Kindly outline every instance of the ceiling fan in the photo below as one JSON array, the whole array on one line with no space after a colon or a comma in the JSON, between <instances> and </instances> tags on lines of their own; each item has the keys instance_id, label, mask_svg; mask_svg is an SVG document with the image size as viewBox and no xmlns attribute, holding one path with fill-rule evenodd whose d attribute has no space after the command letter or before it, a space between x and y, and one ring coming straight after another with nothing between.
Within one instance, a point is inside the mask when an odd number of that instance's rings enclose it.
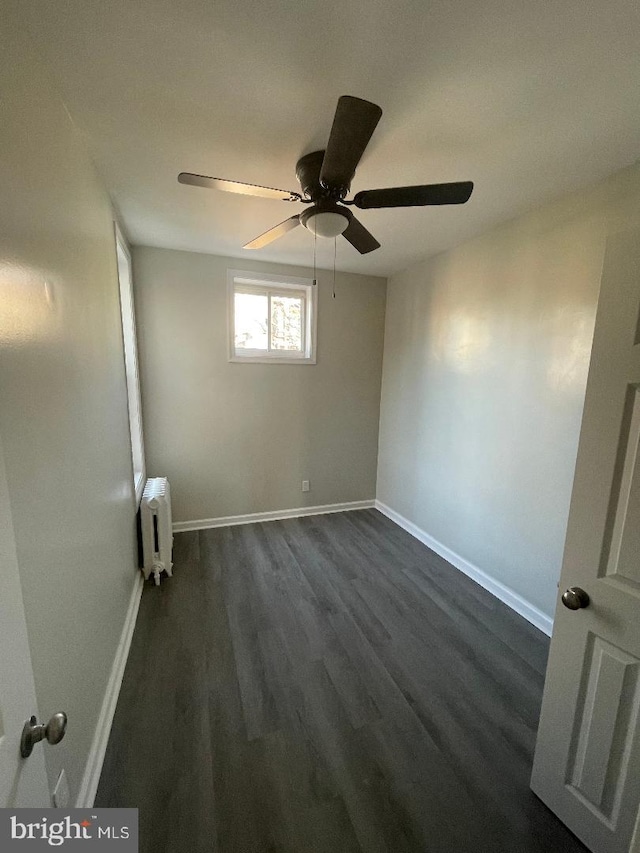
<instances>
[{"instance_id":1,"label":"ceiling fan","mask_svg":"<svg viewBox=\"0 0 640 853\"><path fill-rule=\"evenodd\" d=\"M380 244L352 213L348 206L364 209L452 204L465 204L473 191L472 181L367 190L358 192L351 201L346 199L356 169L382 114L381 107L362 99L346 95L339 98L326 150L316 151L305 155L296 163L296 174L303 194L250 184L183 172L177 176L180 183L253 196L277 199L311 205L273 227L245 245L244 249L260 249L301 224L319 237L335 237L342 234L362 255L379 248Z\"/></svg>"}]
</instances>

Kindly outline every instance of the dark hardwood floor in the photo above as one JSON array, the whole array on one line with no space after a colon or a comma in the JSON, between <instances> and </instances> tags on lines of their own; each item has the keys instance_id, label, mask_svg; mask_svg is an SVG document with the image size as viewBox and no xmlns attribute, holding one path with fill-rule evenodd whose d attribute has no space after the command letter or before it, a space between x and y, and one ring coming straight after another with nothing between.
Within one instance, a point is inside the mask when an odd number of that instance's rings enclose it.
<instances>
[{"instance_id":1,"label":"dark hardwood floor","mask_svg":"<svg viewBox=\"0 0 640 853\"><path fill-rule=\"evenodd\" d=\"M145 588L95 806L128 806L140 809L140 850L144 853L383 853L548 853L578 853L585 849L528 789L548 646L548 638L375 510L353 512L179 534L175 538L175 577Z\"/></svg>"}]
</instances>

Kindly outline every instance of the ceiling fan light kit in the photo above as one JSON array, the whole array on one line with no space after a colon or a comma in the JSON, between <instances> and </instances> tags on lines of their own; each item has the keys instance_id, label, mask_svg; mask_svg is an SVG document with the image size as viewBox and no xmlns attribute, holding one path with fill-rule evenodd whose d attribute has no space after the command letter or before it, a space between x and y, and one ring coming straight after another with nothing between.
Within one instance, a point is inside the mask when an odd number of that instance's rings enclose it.
<instances>
[{"instance_id":1,"label":"ceiling fan light kit","mask_svg":"<svg viewBox=\"0 0 640 853\"><path fill-rule=\"evenodd\" d=\"M382 114L381 108L369 101L346 95L339 98L326 150L312 152L302 157L296 165L296 176L302 189L302 194L295 192L183 172L179 174L178 181L184 184L273 199L306 204L311 206L273 227L245 245L246 250L262 248L301 224L318 237L334 238L342 234L359 253L365 254L379 248L380 244L353 214L346 205L364 209L423 206L466 203L472 193L473 185L471 181L377 189L358 192L352 200L346 199L356 169Z\"/></svg>"},{"instance_id":2,"label":"ceiling fan light kit","mask_svg":"<svg viewBox=\"0 0 640 853\"><path fill-rule=\"evenodd\" d=\"M329 211L315 210L311 208L300 214L300 223L318 237L333 238L338 236L346 230L349 224L349 219L346 214L336 211Z\"/></svg>"}]
</instances>

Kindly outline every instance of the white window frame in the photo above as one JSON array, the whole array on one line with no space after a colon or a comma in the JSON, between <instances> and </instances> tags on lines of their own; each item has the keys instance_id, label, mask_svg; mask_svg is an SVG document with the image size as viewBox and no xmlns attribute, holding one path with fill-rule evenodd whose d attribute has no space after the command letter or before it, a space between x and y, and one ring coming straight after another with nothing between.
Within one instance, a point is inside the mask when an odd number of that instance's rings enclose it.
<instances>
[{"instance_id":1,"label":"white window frame","mask_svg":"<svg viewBox=\"0 0 640 853\"><path fill-rule=\"evenodd\" d=\"M228 269L227 273L228 309L228 329L229 361L235 363L304 364L316 364L317 312L317 290L312 279ZM235 293L264 293L265 295L302 296L304 305L303 332L305 346L303 351L295 351L247 349L240 350L235 348ZM270 332L270 316L268 326ZM270 299L268 303L270 309Z\"/></svg>"},{"instance_id":2,"label":"white window frame","mask_svg":"<svg viewBox=\"0 0 640 853\"><path fill-rule=\"evenodd\" d=\"M128 409L134 484L137 506L139 506L144 488L146 477L139 374L131 255L126 241L117 223L114 223L120 302L128 404Z\"/></svg>"}]
</instances>

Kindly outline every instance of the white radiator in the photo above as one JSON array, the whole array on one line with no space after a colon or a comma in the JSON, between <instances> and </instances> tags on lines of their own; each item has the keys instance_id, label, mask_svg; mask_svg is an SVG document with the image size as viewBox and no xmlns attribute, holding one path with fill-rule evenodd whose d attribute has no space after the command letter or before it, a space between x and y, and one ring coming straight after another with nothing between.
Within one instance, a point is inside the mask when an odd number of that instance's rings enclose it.
<instances>
[{"instance_id":1,"label":"white radiator","mask_svg":"<svg viewBox=\"0 0 640 853\"><path fill-rule=\"evenodd\" d=\"M165 570L168 576L172 576L172 553L173 539L170 494L170 487L167 478L151 478L146 481L140 506L143 553L143 572L146 581L153 572L156 585L160 585L160 573Z\"/></svg>"}]
</instances>

